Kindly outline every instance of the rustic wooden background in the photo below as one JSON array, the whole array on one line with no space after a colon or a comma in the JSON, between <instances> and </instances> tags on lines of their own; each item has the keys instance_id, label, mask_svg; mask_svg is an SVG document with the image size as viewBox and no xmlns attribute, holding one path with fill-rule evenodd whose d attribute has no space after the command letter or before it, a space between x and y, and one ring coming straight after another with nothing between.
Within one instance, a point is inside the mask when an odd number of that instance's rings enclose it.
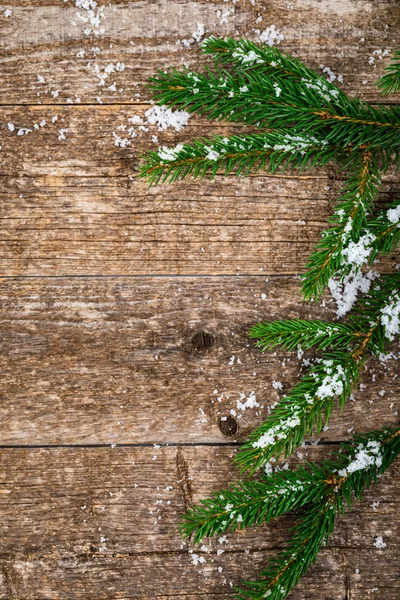
<instances>
[{"instance_id":1,"label":"rustic wooden background","mask_svg":"<svg viewBox=\"0 0 400 600\"><path fill-rule=\"evenodd\" d=\"M237 181L232 177L148 188L136 177L140 154L158 144L170 144L214 131L239 130L193 117L181 132L133 125L137 135L126 148L115 146L113 134L126 135L119 127L148 109L150 98L144 83L158 67L187 64L200 69L204 62L198 42L183 45L202 22L208 34L257 36L272 23L285 36L280 45L317 69L323 64L344 77L343 89L375 102L380 99L372 84L382 72L400 36L400 6L398 0L198 0L123 0L103 3L102 36L83 32L86 26L76 15L75 0L14 0L0 7L0 50L1 336L0 599L123 600L227 600L232 598L231 586L254 575L286 539L295 517L282 518L268 526L227 536L228 544L206 541L206 548L195 547L180 537L176 526L186 507L239 476L231 461L239 445L280 397L271 382L279 379L287 390L298 377L297 356L278 353L263 356L247 341L247 328L258 319L319 315L334 318L334 305L304 305L299 294L298 276L336 200L341 180L333 167L303 176L256 176ZM395 465L342 522L290 600L398 600L400 593L399 566L399 465ZM396 424L399 396L395 360L382 365L369 363L363 385L341 416L337 414L318 444L301 449L303 458L320 460L336 449L338 441L370 428ZM241 393L255 392L262 408L231 416ZM387 176L380 197L386 201L400 191L399 177ZM110 73L102 87L95 71L123 61L126 70ZM374 545L375 536L382 535L388 547L379 551ZM207 562L193 565L191 551ZM388 260L380 268L394 268ZM21 136L21 128L33 129Z\"/></svg>"}]
</instances>

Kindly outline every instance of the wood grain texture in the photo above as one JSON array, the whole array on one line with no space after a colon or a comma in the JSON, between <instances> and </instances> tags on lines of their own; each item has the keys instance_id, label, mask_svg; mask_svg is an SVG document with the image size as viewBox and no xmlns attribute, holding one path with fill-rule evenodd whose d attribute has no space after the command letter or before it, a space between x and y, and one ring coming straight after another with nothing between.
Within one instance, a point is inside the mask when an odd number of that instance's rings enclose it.
<instances>
[{"instance_id":1,"label":"wood grain texture","mask_svg":"<svg viewBox=\"0 0 400 600\"><path fill-rule=\"evenodd\" d=\"M257 321L297 317L333 318L333 303L324 308L301 301L298 279L258 277L142 278L4 279L1 284L0 295L2 306L2 376L0 384L5 396L0 408L2 424L0 439L2 444L92 443L219 442L241 440L267 413L267 407L280 398L272 386L272 380L282 381L287 391L297 378L299 366L295 353L262 353L246 338L249 327ZM371 362L362 379L366 389L357 393L341 416L336 415L323 439L337 440L348 436L347 430L353 426L358 432L397 422L398 399L395 361L384 366ZM237 435L223 436L220 419L236 409L241 392L247 395L254 392L263 409L246 411L236 419Z\"/></svg>"},{"instance_id":2,"label":"wood grain texture","mask_svg":"<svg viewBox=\"0 0 400 600\"><path fill-rule=\"evenodd\" d=\"M186 64L195 70L204 64L197 42L185 49L181 40L191 40L199 22L205 25L206 35L240 35L258 39L257 33L274 23L284 37L281 46L316 69L325 64L344 78L344 90L375 101L380 98L372 84L382 73L389 59L372 53L377 50L394 49L400 24L400 10L397 0L326 0L260 1L240 0L234 4L213 0L192 1L184 0L158 0L122 1L102 4L105 12L100 27L104 28L104 35L85 35L86 24L76 18L77 11L73 2L13 0L4 5L12 9L12 17L5 19L0 9L2 75L1 104L65 103L68 98L75 102L77 96L82 103L94 103L99 94L103 103L131 103L150 99L144 85L156 69ZM109 64L124 61L125 70L108 77L106 86L99 86L99 79L93 72L96 63L102 71ZM38 74L45 78L45 84L38 83ZM116 81L116 91L107 90ZM368 63L371 55L375 60L373 64ZM50 94L59 91L56 99ZM260 14L263 21L256 22Z\"/></svg>"},{"instance_id":3,"label":"wood grain texture","mask_svg":"<svg viewBox=\"0 0 400 600\"><path fill-rule=\"evenodd\" d=\"M179 537L177 525L187 506L236 479L239 475L232 467L233 448L181 448L163 447L157 448L49 449L45 450L11 449L2 451L0 508L3 576L0 589L1 598L103 599L122 598L181 598L185 600L204 597L228 600L231 583L236 585L244 575L252 578L270 556L285 543L297 516L286 517L252 530L227 534L227 544L205 539L206 548L192 545ZM398 466L394 465L374 489L367 491L363 502L357 502L352 513L340 520L328 547L322 551L302 583L290 596L291 600L310 598L343 600L347 588L357 600L368 597L394 600L399 592L398 542L396 534L399 519L398 492ZM337 448L334 444L331 448L315 446L305 449L305 458L319 461ZM388 547L379 551L373 546L376 535L383 535ZM191 551L204 557L207 562L196 566L191 563ZM381 503L374 510L370 505L377 500ZM290 459L290 466L295 466L297 459Z\"/></svg>"},{"instance_id":4,"label":"wood grain texture","mask_svg":"<svg viewBox=\"0 0 400 600\"><path fill-rule=\"evenodd\" d=\"M189 181L149 189L137 176L140 156L148 150L215 133L226 134L247 129L192 117L183 131L159 131L145 121L150 98L145 82L160 68L187 66L199 70L208 62L191 36L202 22L207 34L248 36L257 41L260 32L273 23L284 37L280 46L318 70L323 64L344 77L343 90L374 102L383 100L372 84L382 73L397 42L400 20L398 0L268 0L191 0L121 0L110 3L101 1L103 35L86 34L74 0L11 0L0 7L0 397L0 600L231 600L232 588L244 577L253 577L288 538L295 516L289 516L257 529L228 535L228 545L206 540L209 553L181 539L177 524L187 507L240 476L231 462L239 445L280 397L271 382L282 381L286 392L299 377L299 364L295 353L260 353L247 338L247 330L256 320L315 316L334 320L334 306L327 298L324 306L303 303L296 274L304 271L306 260L335 204L342 182L334 166L300 175L218 177L213 181ZM338 526L329 545L287 600L399 600L399 467L397 463ZM336 413L317 446L302 448L303 459L322 460L353 432L398 423L399 398L396 360L384 364L368 363L359 389L342 414ZM385 179L379 201L381 207L399 195L399 176L391 172ZM261 408L240 413L236 400L254 390ZM381 271L390 271L400 261L397 255L378 264ZM124 148L115 145L115 135L126 138L128 126L135 135ZM383 535L388 549L378 550L373 546L376 535ZM190 550L205 557L205 565L192 565ZM106 68L124 62L100 84ZM128 121L135 115L145 119L142 128ZM27 135L18 135L20 128L33 129Z\"/></svg>"},{"instance_id":5,"label":"wood grain texture","mask_svg":"<svg viewBox=\"0 0 400 600\"><path fill-rule=\"evenodd\" d=\"M188 181L172 186L158 186L148 191L141 180L122 177L105 178L40 176L33 178L0 178L0 197L2 201L0 228L0 274L4 276L21 275L37 275L204 274L290 274L304 272L305 266L339 194L340 183L326 178L255 177L241 180L219 177L214 181L202 182L200 191L198 182ZM381 195L382 204L394 199L399 184L387 182ZM391 271L400 258L397 253L380 261L380 272Z\"/></svg>"}]
</instances>

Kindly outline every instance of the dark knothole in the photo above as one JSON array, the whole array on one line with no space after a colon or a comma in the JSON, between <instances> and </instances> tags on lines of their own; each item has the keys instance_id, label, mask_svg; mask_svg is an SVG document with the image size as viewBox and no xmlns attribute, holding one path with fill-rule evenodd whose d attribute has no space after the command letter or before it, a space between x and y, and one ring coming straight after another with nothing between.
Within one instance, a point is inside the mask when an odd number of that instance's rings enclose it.
<instances>
[{"instance_id":1,"label":"dark knothole","mask_svg":"<svg viewBox=\"0 0 400 600\"><path fill-rule=\"evenodd\" d=\"M231 415L227 415L219 418L219 423L218 423L221 433L226 436L231 436L236 434L238 428L236 419Z\"/></svg>"},{"instance_id":2,"label":"dark knothole","mask_svg":"<svg viewBox=\"0 0 400 600\"><path fill-rule=\"evenodd\" d=\"M191 343L194 349L198 351L205 351L213 347L215 343L215 339L214 335L205 331L199 331L195 333L191 340Z\"/></svg>"}]
</instances>

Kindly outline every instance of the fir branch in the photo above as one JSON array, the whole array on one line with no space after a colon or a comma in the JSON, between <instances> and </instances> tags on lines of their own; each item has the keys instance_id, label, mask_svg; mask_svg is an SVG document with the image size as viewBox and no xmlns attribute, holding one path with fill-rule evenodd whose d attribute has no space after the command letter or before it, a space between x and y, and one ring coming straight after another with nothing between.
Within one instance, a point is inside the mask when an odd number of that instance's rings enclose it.
<instances>
[{"instance_id":1,"label":"fir branch","mask_svg":"<svg viewBox=\"0 0 400 600\"><path fill-rule=\"evenodd\" d=\"M380 214L375 217L368 219L367 225L366 229L362 232L361 237L369 236L372 239L368 247L367 245L366 260L361 264L371 264L377 258L378 254L385 255L389 254L395 251L400 241L400 199L385 208Z\"/></svg>"},{"instance_id":2,"label":"fir branch","mask_svg":"<svg viewBox=\"0 0 400 600\"><path fill-rule=\"evenodd\" d=\"M202 45L204 53L213 55L215 63L225 65L231 65L243 71L256 69L258 73L262 72L264 76L268 76L271 80L276 81L279 77L284 80L293 79L295 83L306 82L314 84L323 89L330 90L333 103L335 98L339 98L344 103L347 97L342 90L308 67L299 60L289 54L269 45L261 45L247 39L236 40L228 37L223 39L212 36L203 41Z\"/></svg>"},{"instance_id":3,"label":"fir branch","mask_svg":"<svg viewBox=\"0 0 400 600\"><path fill-rule=\"evenodd\" d=\"M381 174L391 162L398 163L400 152L400 106L374 106L349 96L296 59L276 49L242 40L208 38L203 45L205 53L213 55L217 64L235 69L233 73L221 67L199 74L188 71L161 72L151 82L159 103L183 108L216 119L278 129L273 132L203 139L150 153L141 173L152 183L181 179L190 174L195 177L215 176L217 172L244 174L261 169L271 172L290 168L305 169L335 160L348 175L339 203L315 252L311 257L303 281L303 293L306 298L318 298L328 283L346 286L346 278L361 277L360 268L396 248L400 238L400 202L393 204L374 217L373 210ZM196 542L205 536L265 522L288 511L307 505L310 509L300 521L292 540L255 582L247 582L237 597L242 600L282 600L314 560L319 550L332 531L335 519L373 481L377 479L400 452L400 432L383 430L356 437L336 459L290 472L275 473L259 482L239 483L211 497L189 511L181 527L186 536L193 534ZM381 277L357 303L347 324L334 324L316 320L277 321L255 325L250 333L262 351L276 347L328 350L276 406L266 420L241 448L235 460L244 469L253 472L273 457L290 453L314 427L318 432L330 418L336 397L342 409L354 386L360 369L369 353L380 357L400 330L400 274ZM400 89L400 49L378 84L384 94ZM370 272L363 288L368 290L376 274Z\"/></svg>"},{"instance_id":4,"label":"fir branch","mask_svg":"<svg viewBox=\"0 0 400 600\"><path fill-rule=\"evenodd\" d=\"M335 352L326 353L303 377L299 383L276 405L264 423L251 433L247 441L243 444L234 460L238 463L242 471L249 470L253 472L274 457L290 454L302 441L306 434L315 428L318 433L328 422L334 408L335 397L339 397L339 406L343 408L357 381L360 367L364 362L368 352L378 356L382 354L399 329L400 299L400 274L394 274L380 278L366 295L359 300L348 324L332 324L319 321L277 321L256 325L251 331L259 338L262 349L269 349L279 345L287 349L298 347L305 349L313 347L336 348Z\"/></svg>"},{"instance_id":5,"label":"fir branch","mask_svg":"<svg viewBox=\"0 0 400 600\"><path fill-rule=\"evenodd\" d=\"M328 478L330 472L312 463L308 470L301 466L295 471L279 471L268 476L259 481L249 481L235 484L228 489L214 493L210 498L201 501L201 504L190 509L186 514L181 525L181 532L187 537L194 535L193 542L197 543L204 537L222 533L228 530L232 531L267 522L283 514L309 503L318 501L326 486L324 479Z\"/></svg>"},{"instance_id":6,"label":"fir branch","mask_svg":"<svg viewBox=\"0 0 400 600\"><path fill-rule=\"evenodd\" d=\"M298 582L301 577L314 562L324 542L328 539L334 528L336 513L333 494L327 498L308 508L307 513L297 524L295 533L285 549L272 560L268 568L261 572L258 581L246 581L242 584L246 587L242 589L235 588L237 600L261 600L265 598L272 600L282 600Z\"/></svg>"},{"instance_id":7,"label":"fir branch","mask_svg":"<svg viewBox=\"0 0 400 600\"><path fill-rule=\"evenodd\" d=\"M317 83L303 79L299 81L284 77L272 79L262 72L240 70L233 76L225 70L217 70L215 74L207 68L206 74L194 73L188 70L182 72L175 70L168 72L160 71L158 77L152 78L151 88L159 103L178 107L207 116L211 119L225 119L229 121L275 128L293 128L293 133L304 133L312 130L313 134L322 133L327 142L346 148L355 149L376 146L376 152L383 154L385 164L391 151L397 155L400 139L400 107L374 107L358 99L350 98L333 87L323 78L315 75Z\"/></svg>"},{"instance_id":8,"label":"fir branch","mask_svg":"<svg viewBox=\"0 0 400 600\"><path fill-rule=\"evenodd\" d=\"M361 499L364 490L379 478L393 462L400 452L400 430L384 429L355 436L349 441L341 444L340 452L333 459L324 461L320 466L310 463L307 469L301 466L294 470L279 471L263 477L260 481L252 480L236 484L225 490L221 490L188 511L181 525L182 532L187 538L194 534L194 543L200 542L204 537L268 522L272 519L306 505L308 510L296 526L295 533L285 549L277 555L260 575L258 580L244 582L245 588L237 590L239 600L260 600L265 597L274 600L283 600L300 578L314 561L323 543L327 541L333 529L336 517L344 514L345 508L351 509L353 498Z\"/></svg>"},{"instance_id":9,"label":"fir branch","mask_svg":"<svg viewBox=\"0 0 400 600\"><path fill-rule=\"evenodd\" d=\"M385 69L385 74L378 80L377 85L381 92L386 95L400 91L400 47L394 53L389 64Z\"/></svg>"},{"instance_id":10,"label":"fir branch","mask_svg":"<svg viewBox=\"0 0 400 600\"><path fill-rule=\"evenodd\" d=\"M396 296L398 296L400 288L400 273L395 273L387 275L380 276L369 291L358 299L353 312L350 318L350 323L355 324L359 327L360 332L359 343L352 349L352 356L359 361L363 361L366 355L367 350L373 355L378 357L384 353L389 342L393 340L395 335L399 334L399 322L398 320L391 323L392 327L386 328L384 321L382 319L382 314L392 315L395 319L396 311L400 310Z\"/></svg>"},{"instance_id":11,"label":"fir branch","mask_svg":"<svg viewBox=\"0 0 400 600\"><path fill-rule=\"evenodd\" d=\"M326 322L318 320L306 320L294 319L283 321L262 322L251 327L249 337L260 340L255 344L263 351L270 350L278 346L289 351L299 348L303 350L307 350L314 347L318 350L345 348L360 335L356 325Z\"/></svg>"},{"instance_id":12,"label":"fir branch","mask_svg":"<svg viewBox=\"0 0 400 600\"><path fill-rule=\"evenodd\" d=\"M358 360L347 352L331 352L324 355L322 359L305 374L299 383L295 385L287 395L283 396L281 400L273 409L264 423L250 434L248 439L241 447L234 460L240 467L242 472L248 470L252 473L265 464L274 457L287 456L302 442L306 434L312 432L314 427L318 433L328 421L333 411L335 398L338 397L340 408L344 406L358 378Z\"/></svg>"},{"instance_id":13,"label":"fir branch","mask_svg":"<svg viewBox=\"0 0 400 600\"><path fill-rule=\"evenodd\" d=\"M151 185L161 182L172 182L190 175L194 178L203 178L208 174L212 179L219 171L227 175L232 172L246 177L250 171L256 172L261 169L273 173L278 170L297 169L301 171L317 166L324 166L331 161L339 159L344 154L321 138L311 135L294 135L288 131L280 131L240 136L236 135L228 137L217 136L211 139L196 139L190 144L179 144L173 148L162 147L158 152L148 152L142 165L140 176L147 178Z\"/></svg>"},{"instance_id":14,"label":"fir branch","mask_svg":"<svg viewBox=\"0 0 400 600\"><path fill-rule=\"evenodd\" d=\"M372 212L380 181L379 171L374 156L369 152L360 155L352 165L337 207L333 215L328 221L331 227L323 233L315 251L310 257L307 266L307 270L303 278L302 290L305 298L309 299L313 298L318 299L322 294L329 281L335 272L340 271L345 258L343 252L350 242L355 243L359 241L362 228L367 224L367 215Z\"/></svg>"},{"instance_id":15,"label":"fir branch","mask_svg":"<svg viewBox=\"0 0 400 600\"><path fill-rule=\"evenodd\" d=\"M334 527L336 517L344 514L345 506L351 508L353 495L360 500L366 487L377 480L393 462L400 452L400 430L384 429L355 437L351 442L343 444L343 449L347 454L338 454L335 461L324 461L321 469L330 470L330 475L322 481L326 486L320 499L309 506L307 512L296 527L294 536L283 551L279 553L266 569L260 573L259 580L244 582L245 589L237 589L236 599L241 600L261 600L265 598L272 600L283 600L316 558L323 543L327 542ZM322 483L316 479L316 485Z\"/></svg>"}]
</instances>

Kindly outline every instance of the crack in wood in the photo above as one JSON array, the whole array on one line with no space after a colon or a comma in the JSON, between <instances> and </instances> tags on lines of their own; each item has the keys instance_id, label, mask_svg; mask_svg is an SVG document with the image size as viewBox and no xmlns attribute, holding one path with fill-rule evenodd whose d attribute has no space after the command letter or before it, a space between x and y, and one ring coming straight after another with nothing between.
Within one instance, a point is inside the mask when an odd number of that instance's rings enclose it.
<instances>
[{"instance_id":1,"label":"crack in wood","mask_svg":"<svg viewBox=\"0 0 400 600\"><path fill-rule=\"evenodd\" d=\"M182 448L178 446L176 457L177 481L181 495L182 496L185 508L185 513L193 504L193 496L191 482L189 475L188 463L184 457Z\"/></svg>"}]
</instances>

